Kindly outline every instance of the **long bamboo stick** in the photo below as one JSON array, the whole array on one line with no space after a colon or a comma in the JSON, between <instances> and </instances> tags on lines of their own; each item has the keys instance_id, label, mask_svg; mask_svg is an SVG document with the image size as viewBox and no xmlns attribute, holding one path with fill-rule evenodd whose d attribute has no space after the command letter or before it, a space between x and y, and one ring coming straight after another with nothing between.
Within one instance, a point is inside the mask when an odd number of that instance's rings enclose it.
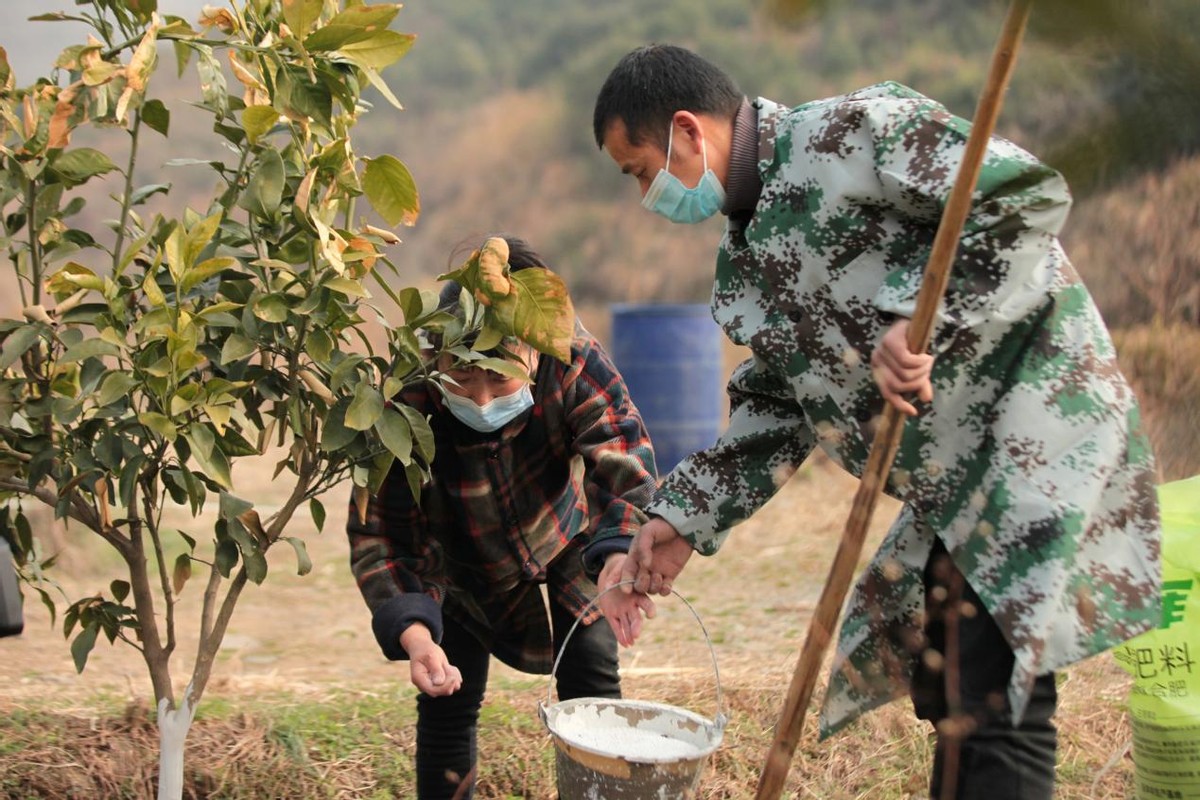
<instances>
[{"instance_id":1,"label":"long bamboo stick","mask_svg":"<svg viewBox=\"0 0 1200 800\"><path fill-rule=\"evenodd\" d=\"M885 408L840 543L802 648L759 782L756 800L776 800L781 794L823 659L860 557L869 524L903 433L904 416L890 403ZM908 330L908 346L912 352L925 352L929 345L937 309L943 297L988 143L995 126L1033 0L1013 0L995 49L964 152L963 159L944 210L924 274L914 314Z\"/></svg>"}]
</instances>

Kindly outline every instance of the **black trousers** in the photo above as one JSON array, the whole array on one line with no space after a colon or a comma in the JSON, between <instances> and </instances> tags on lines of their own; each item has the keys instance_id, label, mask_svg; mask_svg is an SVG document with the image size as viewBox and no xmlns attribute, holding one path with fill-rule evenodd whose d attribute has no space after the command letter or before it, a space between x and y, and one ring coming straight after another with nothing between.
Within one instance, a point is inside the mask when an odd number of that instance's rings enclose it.
<instances>
[{"instance_id":1,"label":"black trousers","mask_svg":"<svg viewBox=\"0 0 1200 800\"><path fill-rule=\"evenodd\" d=\"M420 693L417 698L417 792L419 800L465 800L473 795L473 774L469 786L461 785L475 767L477 757L476 734L479 712L486 688L490 654L478 641L460 626L446 618L441 645L450 662L462 672L463 685L455 694L436 698ZM620 697L617 646L616 638L606 620L600 619L590 625L579 626L569 640L556 674L556 687L560 701L582 697ZM574 614L550 602L555 654L561 650L563 641L575 621Z\"/></svg>"},{"instance_id":2,"label":"black trousers","mask_svg":"<svg viewBox=\"0 0 1200 800\"><path fill-rule=\"evenodd\" d=\"M1050 800L1053 794L1057 733L1051 719L1056 709L1057 697L1054 673L1038 676L1026 711L1015 727L1007 692L1015 658L1001 631L950 558L943 544L937 539L925 571L928 651L919 659L911 693L917 717L931 721L938 731L930 788L932 800Z\"/></svg>"}]
</instances>

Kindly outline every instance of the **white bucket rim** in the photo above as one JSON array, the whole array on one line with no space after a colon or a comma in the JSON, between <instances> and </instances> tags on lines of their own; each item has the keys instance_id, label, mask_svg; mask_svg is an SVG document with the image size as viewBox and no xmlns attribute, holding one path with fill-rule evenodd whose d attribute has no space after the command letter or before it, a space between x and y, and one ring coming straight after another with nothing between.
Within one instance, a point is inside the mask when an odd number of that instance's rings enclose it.
<instances>
[{"instance_id":1,"label":"white bucket rim","mask_svg":"<svg viewBox=\"0 0 1200 800\"><path fill-rule=\"evenodd\" d=\"M724 716L719 714L716 720L707 718L691 710L668 704L651 701L617 698L604 698L584 697L563 701L550 705L539 703L540 716L550 734L573 748L604 758L617 758L633 764L673 764L706 759L719 748L723 740ZM695 745L696 752L685 757L641 755L631 756L598 749L590 744L579 742L560 729L556 730L553 721L557 714L582 705L600 705L659 711L687 719L698 724L699 728L705 732L704 737L707 741L705 745Z\"/></svg>"}]
</instances>

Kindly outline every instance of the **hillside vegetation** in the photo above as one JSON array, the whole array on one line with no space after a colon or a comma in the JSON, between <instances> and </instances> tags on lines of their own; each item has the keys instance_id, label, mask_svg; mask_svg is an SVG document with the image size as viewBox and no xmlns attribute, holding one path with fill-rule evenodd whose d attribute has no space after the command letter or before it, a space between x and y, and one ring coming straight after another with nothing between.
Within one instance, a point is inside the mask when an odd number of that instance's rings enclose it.
<instances>
[{"instance_id":1,"label":"hillside vegetation","mask_svg":"<svg viewBox=\"0 0 1200 800\"><path fill-rule=\"evenodd\" d=\"M701 302L708 299L714 248L722 232L720 219L689 229L669 224L637 207L635 189L595 146L591 131L592 101L610 66L631 47L658 40L692 47L729 69L746 93L793 104L892 78L944 102L955 113L971 117L1007 3L930 0L849 0L808 4L820 10L787 27L760 12L761 0L614 0L601 4L567 0L455 1L411 0L392 25L419 38L403 64L388 77L406 111L379 102L355 133L365 152L397 152L411 168L421 191L422 217L391 252L405 282L430 282L451 263L453 252L501 229L523 235L565 276L588 326L602 335L608 326L608 303L635 301ZM1200 322L1200 163L1194 159L1200 142L1200 50L1186 44L1200 28L1200 4L1179 0L1133 5L1114 0L1063 0L1036 6L999 123L999 132L1065 169L1078 198L1063 239L1113 329L1174 325L1193 331ZM50 65L49 37L69 35L72 24L22 22L17 14L49 10L48 4L17 0L0 11L9 24L8 49ZM169 180L176 188L149 203L194 204L209 193L206 168L165 167L153 148L141 156L142 181ZM173 114L170 148L204 158L225 158L183 102L167 98ZM1174 478L1200 470L1195 440L1161 437L1180 454L1166 458ZM1157 396L1180 379L1138 370L1139 392ZM202 0L161 0L163 11L196 16ZM1159 360L1165 370L1196 370L1185 357ZM90 202L83 214L113 216L103 202ZM1170 427L1195 436L1196 420L1184 418ZM80 144L101 145L108 132L97 131ZM25 70L16 76L20 84L34 80ZM1160 403L1159 417L1179 407ZM382 299L385 314L399 314Z\"/></svg>"}]
</instances>

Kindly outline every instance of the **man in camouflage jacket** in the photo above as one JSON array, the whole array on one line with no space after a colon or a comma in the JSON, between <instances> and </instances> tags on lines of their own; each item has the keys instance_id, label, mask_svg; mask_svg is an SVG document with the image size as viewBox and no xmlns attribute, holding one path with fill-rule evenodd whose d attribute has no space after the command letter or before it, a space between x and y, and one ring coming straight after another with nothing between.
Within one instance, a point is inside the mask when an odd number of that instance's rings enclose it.
<instances>
[{"instance_id":1,"label":"man in camouflage jacket","mask_svg":"<svg viewBox=\"0 0 1200 800\"><path fill-rule=\"evenodd\" d=\"M686 49L655 45L631 52L615 67L598 97L593 125L597 143L641 185L645 205L677 221L693 221L715 205L729 218L718 256L711 310L730 338L754 354L730 377L730 424L717 443L681 463L661 485L621 574L601 575L601 588L625 577L643 591L666 593L692 551L716 553L730 527L754 514L817 446L856 477L863 472L883 396L911 415L885 489L905 507L857 584L846 611L822 717L826 735L872 707L911 691L918 715L936 722L954 713L941 672L946 624L960 625L962 708L971 717L959 760L958 797L1051 797L1054 759L1054 671L1155 626L1159 613L1159 527L1152 454L1142 431L1136 399L1123 378L1100 315L1057 241L1071 200L1062 177L1013 144L995 137L989 146L929 355L908 353L905 335L944 203L957 172L970 124L909 88L890 82L790 109L766 100L748 102L724 72ZM953 590L971 605L954 622L939 613ZM938 797L946 744L940 736L930 790Z\"/></svg>"}]
</instances>

